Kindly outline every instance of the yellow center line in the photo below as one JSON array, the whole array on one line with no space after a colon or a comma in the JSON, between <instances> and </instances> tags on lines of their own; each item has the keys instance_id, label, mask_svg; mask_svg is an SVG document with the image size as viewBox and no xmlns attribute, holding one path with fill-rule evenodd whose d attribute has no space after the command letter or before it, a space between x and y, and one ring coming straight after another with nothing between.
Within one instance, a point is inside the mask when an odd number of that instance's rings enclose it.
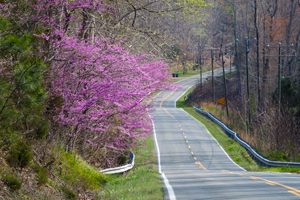
<instances>
[{"instance_id":1,"label":"yellow center line","mask_svg":"<svg viewBox=\"0 0 300 200\"><path fill-rule=\"evenodd\" d=\"M291 193L297 196L300 196L300 190L290 186L283 184L273 181L259 177L257 177L251 176L250 179L255 180L260 180L269 185L275 186L279 186L284 188L288 190Z\"/></svg>"},{"instance_id":2,"label":"yellow center line","mask_svg":"<svg viewBox=\"0 0 300 200\"><path fill-rule=\"evenodd\" d=\"M193 158L196 162L194 163L201 169L206 170L207 168L199 161L197 161L197 159L194 155L194 151L193 153L192 149L190 145L188 145L188 141L186 136L183 130L182 126L178 120L176 120L176 119L166 108L162 107L162 105L172 94L173 96L174 91L168 95L164 98L163 99L160 104L160 107L163 108L163 109L169 116L177 121L178 121L178 125L183 135L184 135L185 141L188 146L190 152L193 157Z\"/></svg>"},{"instance_id":3,"label":"yellow center line","mask_svg":"<svg viewBox=\"0 0 300 200\"><path fill-rule=\"evenodd\" d=\"M296 192L292 191L287 191L290 193L296 196L300 196L300 194Z\"/></svg>"},{"instance_id":4,"label":"yellow center line","mask_svg":"<svg viewBox=\"0 0 300 200\"><path fill-rule=\"evenodd\" d=\"M195 163L198 167L204 169L202 170L206 170L206 169L203 164L199 161L195 162Z\"/></svg>"},{"instance_id":5,"label":"yellow center line","mask_svg":"<svg viewBox=\"0 0 300 200\"><path fill-rule=\"evenodd\" d=\"M257 180L259 178L251 176L250 179L255 180Z\"/></svg>"},{"instance_id":6,"label":"yellow center line","mask_svg":"<svg viewBox=\"0 0 300 200\"><path fill-rule=\"evenodd\" d=\"M276 186L277 185L271 182L268 182L266 181L265 183L272 186Z\"/></svg>"},{"instance_id":7,"label":"yellow center line","mask_svg":"<svg viewBox=\"0 0 300 200\"><path fill-rule=\"evenodd\" d=\"M278 186L284 188L288 190L288 192L296 196L300 196L300 190L296 188L283 184L282 184L278 182L273 181L259 177L253 176L248 177L253 180L260 180L264 182L266 184L274 186ZM244 176L247 174L237 173L238 172L225 171L226 173L240 175L240 176Z\"/></svg>"},{"instance_id":8,"label":"yellow center line","mask_svg":"<svg viewBox=\"0 0 300 200\"><path fill-rule=\"evenodd\" d=\"M176 119L172 116L174 115L171 115L164 107L164 109L168 115L174 119Z\"/></svg>"},{"instance_id":9,"label":"yellow center line","mask_svg":"<svg viewBox=\"0 0 300 200\"><path fill-rule=\"evenodd\" d=\"M161 100L160 107L162 107L162 105L169 97L173 95L175 91L172 91L169 95L165 96L166 97Z\"/></svg>"},{"instance_id":10,"label":"yellow center line","mask_svg":"<svg viewBox=\"0 0 300 200\"><path fill-rule=\"evenodd\" d=\"M284 188L288 190L288 192L296 196L300 196L300 190L293 187L276 182L265 179L260 177L250 176L249 178L253 180L260 180L269 185L275 186L279 186ZM173 96L174 91L173 91L162 100L160 104L160 107L162 107L162 105L172 94ZM200 161L195 162L195 163L198 167L203 169L206 170L206 169L203 164ZM242 176L244 176L246 175L241 173L231 172L230 171L226 173L234 174ZM170 117L171 116L174 120L175 118L175 117L165 109L164 109ZM198 159L195 157L193 157L195 161ZM191 149L190 145L189 144L189 149ZM193 152L191 152L192 154L193 156ZM181 129L182 131L182 128ZM185 137L186 139L186 136Z\"/></svg>"},{"instance_id":11,"label":"yellow center line","mask_svg":"<svg viewBox=\"0 0 300 200\"><path fill-rule=\"evenodd\" d=\"M273 181L268 180L263 178L257 177L255 177L259 180L261 180L267 182L267 183L276 185L284 188L290 191L294 191L292 192L299 194L300 196L300 190L290 186L286 185Z\"/></svg>"},{"instance_id":12,"label":"yellow center line","mask_svg":"<svg viewBox=\"0 0 300 200\"><path fill-rule=\"evenodd\" d=\"M227 171L224 172L237 175L244 176L245 174L237 172Z\"/></svg>"}]
</instances>

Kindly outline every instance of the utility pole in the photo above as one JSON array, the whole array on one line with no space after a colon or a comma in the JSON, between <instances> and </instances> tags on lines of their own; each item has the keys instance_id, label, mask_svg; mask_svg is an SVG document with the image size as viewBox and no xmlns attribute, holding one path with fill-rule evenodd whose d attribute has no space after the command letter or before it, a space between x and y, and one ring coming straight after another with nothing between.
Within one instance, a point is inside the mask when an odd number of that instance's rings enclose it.
<instances>
[{"instance_id":1,"label":"utility pole","mask_svg":"<svg viewBox=\"0 0 300 200\"><path fill-rule=\"evenodd\" d=\"M202 57L201 52L200 43L198 43L198 54L197 58L198 56L198 62L197 60L199 68L200 82L200 88L202 92L203 83L202 68Z\"/></svg>"},{"instance_id":2,"label":"utility pole","mask_svg":"<svg viewBox=\"0 0 300 200\"><path fill-rule=\"evenodd\" d=\"M228 105L227 89L226 80L225 72L225 68L224 63L225 65L224 58L224 54L222 48L221 51L221 59L223 72L224 92L225 104L227 117L229 116Z\"/></svg>"},{"instance_id":3,"label":"utility pole","mask_svg":"<svg viewBox=\"0 0 300 200\"><path fill-rule=\"evenodd\" d=\"M256 37L256 65L257 75L256 79L257 83L257 92L258 108L260 109L261 102L261 98L260 81L260 55L259 57L260 49L260 42L258 22L258 4L257 0L254 0L254 22Z\"/></svg>"},{"instance_id":4,"label":"utility pole","mask_svg":"<svg viewBox=\"0 0 300 200\"><path fill-rule=\"evenodd\" d=\"M212 79L212 86L213 98L213 102L215 102L215 96L214 81L214 58L213 49L211 49L211 65Z\"/></svg>"},{"instance_id":5,"label":"utility pole","mask_svg":"<svg viewBox=\"0 0 300 200\"><path fill-rule=\"evenodd\" d=\"M240 100L241 105L243 105L242 88L241 83L241 70L240 72L241 65L241 53L238 48L239 46L239 37L240 35L238 33L237 16L237 11L236 0L232 1L233 16L234 20L233 26L234 32L234 62L236 69L237 84L238 90L239 102ZM241 41L242 43L242 40Z\"/></svg>"},{"instance_id":6,"label":"utility pole","mask_svg":"<svg viewBox=\"0 0 300 200\"><path fill-rule=\"evenodd\" d=\"M200 88L202 92L203 83L203 79L202 66L202 57L200 51L199 54L200 52L199 58L199 62L200 76Z\"/></svg>"},{"instance_id":7,"label":"utility pole","mask_svg":"<svg viewBox=\"0 0 300 200\"><path fill-rule=\"evenodd\" d=\"M278 46L278 109L280 113L281 103L281 43L279 43Z\"/></svg>"},{"instance_id":8,"label":"utility pole","mask_svg":"<svg viewBox=\"0 0 300 200\"><path fill-rule=\"evenodd\" d=\"M278 57L277 60L278 61L277 66L277 84L276 82L277 88L277 95L276 93L278 100L278 109L279 113L281 111L282 95L282 74L284 73L283 70L283 62L282 64L283 58L293 57L291 58L294 59L295 59L295 54L288 54L285 50L285 48L291 47L295 46L293 44L289 45L290 44L284 45L283 46L281 42L277 43L279 44L268 44L265 46L269 49L272 48L277 50L278 51L278 55L266 55L265 51L263 56L265 61L267 58L268 57Z\"/></svg>"},{"instance_id":9,"label":"utility pole","mask_svg":"<svg viewBox=\"0 0 300 200\"><path fill-rule=\"evenodd\" d=\"M248 131L251 123L251 117L250 100L250 96L249 79L249 61L248 59L250 50L249 47L249 37L247 37L245 41L246 47L246 80L247 96L247 108L248 120L247 127Z\"/></svg>"},{"instance_id":10,"label":"utility pole","mask_svg":"<svg viewBox=\"0 0 300 200\"><path fill-rule=\"evenodd\" d=\"M230 62L230 76L232 73L232 54L233 53L229 52Z\"/></svg>"}]
</instances>

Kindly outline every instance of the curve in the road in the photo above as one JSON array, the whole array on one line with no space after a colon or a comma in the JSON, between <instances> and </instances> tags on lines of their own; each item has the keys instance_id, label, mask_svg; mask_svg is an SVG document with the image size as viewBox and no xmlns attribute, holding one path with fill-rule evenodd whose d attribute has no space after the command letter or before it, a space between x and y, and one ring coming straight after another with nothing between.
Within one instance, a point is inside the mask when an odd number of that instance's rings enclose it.
<instances>
[{"instance_id":1,"label":"curve in the road","mask_svg":"<svg viewBox=\"0 0 300 200\"><path fill-rule=\"evenodd\" d=\"M183 110L176 108L176 102L183 93L198 82L198 77L194 76L183 80L178 83L180 86L177 90L171 91L163 91L156 96L153 103L154 109L151 113L155 140L158 156L159 171L161 174L165 184L166 194L165 199L223 199L276 199L280 200L287 199L300 199L300 176L295 174L281 173L263 173L247 172L231 160L229 156L208 131L205 126L196 120ZM218 75L222 72L217 70L214 74ZM204 79L210 75L205 73Z\"/></svg>"}]
</instances>

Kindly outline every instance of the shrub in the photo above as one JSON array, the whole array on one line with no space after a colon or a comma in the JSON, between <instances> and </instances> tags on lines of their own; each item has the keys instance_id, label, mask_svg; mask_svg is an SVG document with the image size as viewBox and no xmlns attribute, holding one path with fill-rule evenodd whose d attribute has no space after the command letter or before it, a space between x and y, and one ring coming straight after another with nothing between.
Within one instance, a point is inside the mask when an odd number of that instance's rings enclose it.
<instances>
[{"instance_id":1,"label":"shrub","mask_svg":"<svg viewBox=\"0 0 300 200\"><path fill-rule=\"evenodd\" d=\"M48 121L44 120L41 120L39 124L36 129L35 135L37 139L41 139L46 137L48 135L49 127Z\"/></svg>"},{"instance_id":2,"label":"shrub","mask_svg":"<svg viewBox=\"0 0 300 200\"><path fill-rule=\"evenodd\" d=\"M1 148L5 151L9 151L10 147L16 142L21 140L21 134L19 132L12 130L3 128L3 126L0 126L0 144Z\"/></svg>"},{"instance_id":3,"label":"shrub","mask_svg":"<svg viewBox=\"0 0 300 200\"><path fill-rule=\"evenodd\" d=\"M74 192L65 186L63 186L62 185L61 190L63 193L66 199L71 200L76 200L77 196Z\"/></svg>"},{"instance_id":4,"label":"shrub","mask_svg":"<svg viewBox=\"0 0 300 200\"><path fill-rule=\"evenodd\" d=\"M12 190L15 191L20 189L21 188L21 184L22 184L20 179L16 176L13 174L7 174L2 177L2 181Z\"/></svg>"},{"instance_id":5,"label":"shrub","mask_svg":"<svg viewBox=\"0 0 300 200\"><path fill-rule=\"evenodd\" d=\"M32 154L30 146L25 143L20 141L12 145L8 153L8 157L7 159L10 166L15 167L19 167L23 168L27 166L30 162L32 159Z\"/></svg>"},{"instance_id":6,"label":"shrub","mask_svg":"<svg viewBox=\"0 0 300 200\"><path fill-rule=\"evenodd\" d=\"M47 183L48 179L48 173L47 169L36 164L34 167L34 170L35 168L38 184L38 185L42 185Z\"/></svg>"}]
</instances>

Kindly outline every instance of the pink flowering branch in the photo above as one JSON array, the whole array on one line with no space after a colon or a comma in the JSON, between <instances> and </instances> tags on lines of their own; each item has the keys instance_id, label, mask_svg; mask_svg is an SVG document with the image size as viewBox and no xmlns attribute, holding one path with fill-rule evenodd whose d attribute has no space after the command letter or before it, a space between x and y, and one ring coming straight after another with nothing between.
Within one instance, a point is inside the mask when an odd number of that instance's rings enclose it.
<instances>
[{"instance_id":1,"label":"pink flowering branch","mask_svg":"<svg viewBox=\"0 0 300 200\"><path fill-rule=\"evenodd\" d=\"M61 108L57 109L55 118L56 122L64 126L70 127L68 135L72 138L82 137L87 145L99 146L120 151L127 150L138 138L143 137L151 130L150 121L147 114L147 106L143 100L148 97L152 93L169 85L165 82L169 73L166 64L162 61L152 60L146 55L135 55L130 53L118 44L113 44L104 38L95 36L92 42L80 34L85 32L87 20L85 20L86 14L81 12L102 13L109 7L100 0L76 0L72 1L60 0L38 0L35 6L37 21L47 27L48 31L38 36L44 38L50 45L50 49L54 49L52 53L50 76L51 80L50 96L62 97L63 101Z\"/></svg>"}]
</instances>

